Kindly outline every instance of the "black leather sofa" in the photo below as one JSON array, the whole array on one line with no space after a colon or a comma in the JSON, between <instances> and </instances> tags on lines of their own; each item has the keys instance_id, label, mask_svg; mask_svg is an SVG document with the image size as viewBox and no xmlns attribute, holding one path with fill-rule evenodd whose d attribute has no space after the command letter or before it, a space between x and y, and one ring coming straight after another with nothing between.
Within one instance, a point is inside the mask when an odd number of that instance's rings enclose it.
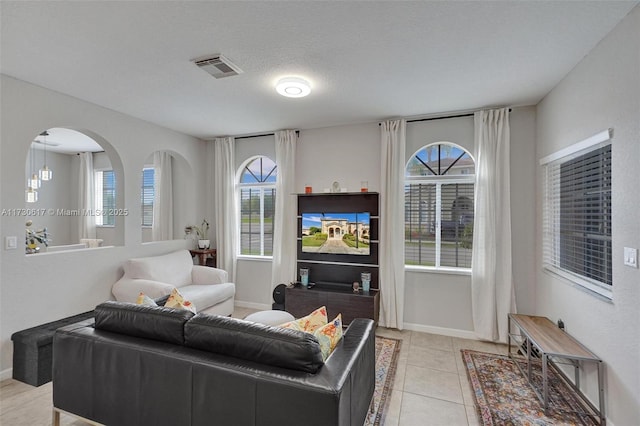
<instances>
[{"instance_id":1,"label":"black leather sofa","mask_svg":"<svg viewBox=\"0 0 640 426\"><path fill-rule=\"evenodd\" d=\"M230 318L159 307L140 306L128 303L106 302L96 307L95 318L56 330L53 346L53 388L54 424L59 421L60 412L66 412L101 424L123 426L131 425L178 426L197 425L314 426L363 425L374 390L375 337L373 320L357 319L350 324L337 348L323 364L316 338L310 334Z\"/></svg>"}]
</instances>

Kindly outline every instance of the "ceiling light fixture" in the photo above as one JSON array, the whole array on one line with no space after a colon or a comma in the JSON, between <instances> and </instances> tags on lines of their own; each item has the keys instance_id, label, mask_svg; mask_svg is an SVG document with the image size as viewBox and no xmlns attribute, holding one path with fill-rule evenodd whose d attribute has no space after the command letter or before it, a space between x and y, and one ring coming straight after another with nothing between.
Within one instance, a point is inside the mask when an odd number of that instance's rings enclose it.
<instances>
[{"instance_id":1,"label":"ceiling light fixture","mask_svg":"<svg viewBox=\"0 0 640 426\"><path fill-rule=\"evenodd\" d=\"M43 140L42 144L44 145L44 164L42 168L40 169L39 174L41 180L44 181L48 181L52 180L52 170L48 167L46 162L47 156L46 157L47 151L47 143L46 138L49 134L46 130L39 135L43 136Z\"/></svg>"},{"instance_id":2,"label":"ceiling light fixture","mask_svg":"<svg viewBox=\"0 0 640 426\"><path fill-rule=\"evenodd\" d=\"M288 97L297 98L304 97L310 94L311 90L310 84L305 80L301 78L297 77L286 77L281 79L277 82L276 87L277 92L283 96Z\"/></svg>"},{"instance_id":3,"label":"ceiling light fixture","mask_svg":"<svg viewBox=\"0 0 640 426\"><path fill-rule=\"evenodd\" d=\"M33 203L37 202L38 198L38 194L37 190L40 186L40 181L38 173L34 173L35 169L35 153L34 144L32 143L30 147L29 157L30 167L30 172L31 176L27 180L27 189L25 192L25 201L29 203Z\"/></svg>"}]
</instances>

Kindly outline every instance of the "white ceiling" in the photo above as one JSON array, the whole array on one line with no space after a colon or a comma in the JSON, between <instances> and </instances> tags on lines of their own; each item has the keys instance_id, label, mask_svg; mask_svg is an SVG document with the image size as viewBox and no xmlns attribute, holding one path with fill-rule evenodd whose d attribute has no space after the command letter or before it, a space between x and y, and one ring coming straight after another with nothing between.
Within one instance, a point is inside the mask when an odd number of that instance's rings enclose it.
<instances>
[{"instance_id":1,"label":"white ceiling","mask_svg":"<svg viewBox=\"0 0 640 426\"><path fill-rule=\"evenodd\" d=\"M1 1L0 72L197 137L259 133L284 128L314 128L358 122L370 122L390 117L425 115L495 106L536 104L639 2L635 1L371 2L207 2L5 1ZM245 72L241 75L217 80L195 66L190 59L221 52ZM298 75L312 81L312 95L299 99L284 98L275 93L274 82L284 75Z\"/></svg>"},{"instance_id":2,"label":"white ceiling","mask_svg":"<svg viewBox=\"0 0 640 426\"><path fill-rule=\"evenodd\" d=\"M63 128L51 128L47 130L48 136L38 135L34 140L33 147L40 150L44 150L46 144L46 151L55 152L69 154L75 154L81 152L99 152L105 150L95 140L75 130Z\"/></svg>"}]
</instances>

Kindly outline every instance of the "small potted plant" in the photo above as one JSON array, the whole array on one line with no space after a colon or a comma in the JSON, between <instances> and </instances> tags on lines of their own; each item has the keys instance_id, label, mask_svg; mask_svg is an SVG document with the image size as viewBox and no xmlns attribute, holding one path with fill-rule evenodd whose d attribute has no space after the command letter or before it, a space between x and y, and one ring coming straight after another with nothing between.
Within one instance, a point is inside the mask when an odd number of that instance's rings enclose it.
<instances>
[{"instance_id":1,"label":"small potted plant","mask_svg":"<svg viewBox=\"0 0 640 426\"><path fill-rule=\"evenodd\" d=\"M37 253L41 250L38 244L44 244L47 248L51 240L50 235L46 227L40 230L33 230L30 228L34 223L29 219L26 223L25 248L27 254L32 254Z\"/></svg>"},{"instance_id":2,"label":"small potted plant","mask_svg":"<svg viewBox=\"0 0 640 426\"><path fill-rule=\"evenodd\" d=\"M210 241L208 238L209 224L207 220L204 218L200 226L193 225L188 227L195 231L198 238L198 248L202 249L206 249L210 248Z\"/></svg>"}]
</instances>

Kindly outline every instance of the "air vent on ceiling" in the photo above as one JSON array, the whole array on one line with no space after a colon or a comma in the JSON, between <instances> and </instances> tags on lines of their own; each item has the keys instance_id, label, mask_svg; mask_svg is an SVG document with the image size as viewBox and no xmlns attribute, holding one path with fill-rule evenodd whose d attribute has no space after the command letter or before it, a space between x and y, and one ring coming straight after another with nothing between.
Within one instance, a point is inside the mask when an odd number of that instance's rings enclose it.
<instances>
[{"instance_id":1,"label":"air vent on ceiling","mask_svg":"<svg viewBox=\"0 0 640 426\"><path fill-rule=\"evenodd\" d=\"M217 54L195 59L193 61L196 65L210 74L217 79L237 75L244 72L221 54Z\"/></svg>"}]
</instances>

